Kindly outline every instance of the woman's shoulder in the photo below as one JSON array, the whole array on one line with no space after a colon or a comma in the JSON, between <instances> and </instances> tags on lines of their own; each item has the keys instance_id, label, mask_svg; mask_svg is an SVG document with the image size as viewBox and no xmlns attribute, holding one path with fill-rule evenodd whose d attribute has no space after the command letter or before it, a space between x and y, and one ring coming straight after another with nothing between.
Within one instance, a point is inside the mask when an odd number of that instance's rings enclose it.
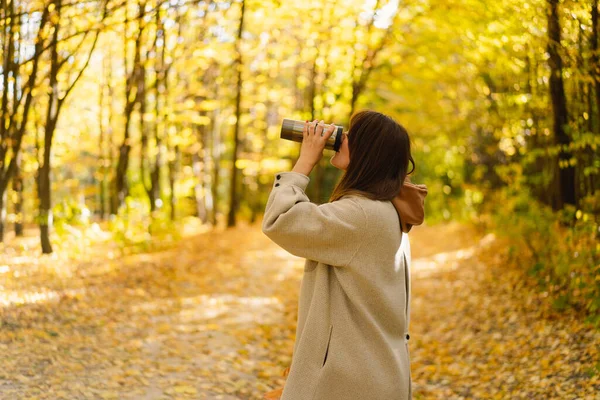
<instances>
[{"instance_id":1,"label":"woman's shoulder","mask_svg":"<svg viewBox=\"0 0 600 400\"><path fill-rule=\"evenodd\" d=\"M366 223L368 212L359 196L347 194L334 201L325 203L320 206L332 213L347 221L353 221L362 225L366 225Z\"/></svg>"},{"instance_id":2,"label":"woman's shoulder","mask_svg":"<svg viewBox=\"0 0 600 400\"><path fill-rule=\"evenodd\" d=\"M387 207L392 204L390 200L375 200L363 195L351 193L352 194L347 194L341 197L338 201L342 201L343 200L349 202L354 202L364 207L374 207L378 208Z\"/></svg>"},{"instance_id":3,"label":"woman's shoulder","mask_svg":"<svg viewBox=\"0 0 600 400\"><path fill-rule=\"evenodd\" d=\"M368 220L371 227L378 225L387 225L391 223L397 223L397 212L392 202L388 200L381 200L371 199L365 196L351 194L342 197L337 201L351 202L354 206L354 208L359 208L365 215ZM353 207L350 205L349 209Z\"/></svg>"},{"instance_id":4,"label":"woman's shoulder","mask_svg":"<svg viewBox=\"0 0 600 400\"><path fill-rule=\"evenodd\" d=\"M328 203L327 204L331 205L335 205L336 208L361 209L363 208L363 202L361 196L350 194L348 194L343 196L338 199Z\"/></svg>"},{"instance_id":5,"label":"woman's shoulder","mask_svg":"<svg viewBox=\"0 0 600 400\"><path fill-rule=\"evenodd\" d=\"M365 196L353 194L347 194L337 200L339 207L346 206L342 208L349 210L347 211L351 213L355 210L360 209L368 219L377 219L382 218L387 219L388 215L390 217L395 215L395 210L391 201L371 199Z\"/></svg>"}]
</instances>

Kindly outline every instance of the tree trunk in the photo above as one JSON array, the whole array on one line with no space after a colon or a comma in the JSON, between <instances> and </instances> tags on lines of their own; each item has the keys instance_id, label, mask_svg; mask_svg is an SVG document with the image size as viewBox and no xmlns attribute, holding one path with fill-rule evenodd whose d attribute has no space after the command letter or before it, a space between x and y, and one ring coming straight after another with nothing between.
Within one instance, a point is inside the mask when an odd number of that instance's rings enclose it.
<instances>
[{"instance_id":1,"label":"tree trunk","mask_svg":"<svg viewBox=\"0 0 600 400\"><path fill-rule=\"evenodd\" d=\"M196 181L194 187L194 194L196 206L196 213L197 217L201 220L203 224L207 222L208 219L206 206L205 202L204 187L204 180L205 172L202 166L203 162L201 157L196 151L192 155L192 167Z\"/></svg>"},{"instance_id":2,"label":"tree trunk","mask_svg":"<svg viewBox=\"0 0 600 400\"><path fill-rule=\"evenodd\" d=\"M46 115L44 135L44 143L43 147L44 151L42 164L39 166L38 185L39 183L38 192L40 203L39 210L39 217L42 252L46 254L52 253L52 248L49 236L53 220L51 206L51 193L50 172L51 148L53 136L55 129L60 106L59 99L58 76L59 69L58 50L58 34L59 34L62 0L58 0L55 4L56 19L55 19L50 51L50 65L48 105Z\"/></svg>"},{"instance_id":3,"label":"tree trunk","mask_svg":"<svg viewBox=\"0 0 600 400\"><path fill-rule=\"evenodd\" d=\"M590 130L600 136L600 64L599 27L599 17L598 19L599 10L598 0L593 0L591 16L592 22L591 51L592 49L591 66L592 69L591 74L594 79L595 98L596 108L596 112L594 115L592 102L591 87L588 94L589 98L588 105L591 126ZM591 165L594 159L600 158L600 150L595 150L588 146L587 153L589 160L588 165ZM596 189L595 174L588 174L588 193L594 193ZM595 120L595 126L592 124Z\"/></svg>"},{"instance_id":4,"label":"tree trunk","mask_svg":"<svg viewBox=\"0 0 600 400\"><path fill-rule=\"evenodd\" d=\"M44 140L44 146L43 163L39 166L38 181L38 192L40 203L39 207L40 211L39 216L42 251L45 255L53 252L49 237L52 226L53 220L51 205L50 155L53 136L56 126L56 121L51 110L59 106L57 97L58 93L56 74L51 74L50 80L52 89L49 100L48 112L48 116L46 120Z\"/></svg>"},{"instance_id":5,"label":"tree trunk","mask_svg":"<svg viewBox=\"0 0 600 400\"><path fill-rule=\"evenodd\" d=\"M219 116L218 110L214 110L213 115L212 138L211 149L213 153L212 193L213 202L212 225L217 227L217 217L220 201L218 190L220 183L220 163L222 151L221 151L220 128L220 124L218 120Z\"/></svg>"},{"instance_id":6,"label":"tree trunk","mask_svg":"<svg viewBox=\"0 0 600 400\"><path fill-rule=\"evenodd\" d=\"M42 251L46 254L53 252L49 237L52 224L51 195L51 182L50 177L51 167L50 163L51 157L51 149L53 137L57 124L61 109L65 101L89 64L92 55L97 43L99 32L96 32L94 40L88 54L85 64L80 69L71 83L64 92L64 96L60 97L60 93L58 85L58 74L61 68L65 64L65 60L59 60L58 54L59 34L61 18L62 0L57 0L54 2L55 6L56 19L52 19L54 26L52 37L50 44L50 56L49 91L44 134L44 151L43 160L39 169L38 184L40 204L40 227ZM107 9L105 8L103 14L103 21L107 14Z\"/></svg>"},{"instance_id":7,"label":"tree trunk","mask_svg":"<svg viewBox=\"0 0 600 400\"><path fill-rule=\"evenodd\" d=\"M204 183L206 174L206 155L208 151L207 147L205 130L206 130L205 126L201 125L197 127L197 139L199 144L198 151L193 152L192 157L192 168L195 178L194 195L195 193L196 210L197 216L201 219L202 223L206 223L208 219L206 205L206 199L204 187Z\"/></svg>"},{"instance_id":8,"label":"tree trunk","mask_svg":"<svg viewBox=\"0 0 600 400\"><path fill-rule=\"evenodd\" d=\"M253 183L253 193L251 199L251 213L250 224L254 224L257 219L262 211L264 211L264 205L262 195L263 192L260 178L263 173L259 163L258 170L257 168L255 179ZM267 100L267 104L265 104L265 110L263 122L265 126L269 126L269 110L271 106ZM266 141L261 141L261 147L257 149L257 154L266 154Z\"/></svg>"},{"instance_id":9,"label":"tree trunk","mask_svg":"<svg viewBox=\"0 0 600 400\"><path fill-rule=\"evenodd\" d=\"M2 0L0 9L1 13L0 16L6 24L8 16L10 23L7 30L4 24L0 32L0 42L2 46L1 53L4 57L2 61L2 87L7 89L9 84L10 72L13 68L15 41L13 30L14 22L14 1L10 1L10 11L6 0ZM8 98L9 90L2 90L0 121L0 137L2 141L0 149L0 153L2 157L1 161L3 161L6 154L6 149L10 140L11 131L7 129L7 120L10 118ZM6 189L8 185L9 176L4 177L4 183L2 180L4 174L0 174L0 243L4 238L4 229L6 217ZM2 170L4 170L4 165L2 162Z\"/></svg>"},{"instance_id":10,"label":"tree trunk","mask_svg":"<svg viewBox=\"0 0 600 400\"><path fill-rule=\"evenodd\" d=\"M15 222L14 226L15 230L15 237L22 237L24 233L23 227L24 219L23 209L24 195L24 182L22 168L22 157L20 153L17 157L15 173L12 180L13 185L13 189L15 192L16 197L15 204Z\"/></svg>"},{"instance_id":11,"label":"tree trunk","mask_svg":"<svg viewBox=\"0 0 600 400\"><path fill-rule=\"evenodd\" d=\"M17 168L17 158L21 150L21 144L25 133L33 99L33 92L35 88L40 61L46 44L45 37L46 25L49 21L49 7L44 7L40 19L38 32L35 41L34 52L31 58L33 62L31 71L24 87L17 86L22 80L17 78L19 70L13 56L16 48L20 45L20 38L16 35L20 32L20 17L14 18L15 11L14 7L15 1L10 1L10 29L2 29L3 53L8 55L2 60L3 75L3 87L8 88L11 84L14 102L12 111L8 103L8 96L9 90L3 90L0 114L0 199L6 199L6 191L9 183ZM0 220L6 213L6 201L0 201ZM2 15L6 16L9 12L7 2L3 0L1 4ZM17 115L18 109L17 105L21 102L23 95L25 100L21 113ZM0 221L0 243L4 237L4 224ZM6 159L10 148L12 152L12 159ZM16 79L9 81L9 75ZM19 29L14 29L16 25Z\"/></svg>"},{"instance_id":12,"label":"tree trunk","mask_svg":"<svg viewBox=\"0 0 600 400\"><path fill-rule=\"evenodd\" d=\"M599 32L598 34L599 26L599 22L598 18L599 10L598 0L593 0L592 5L592 10L591 14L592 24L591 48L592 52L591 62L592 74L594 78L594 82L596 105L596 112L597 110L596 119L597 122L596 127L596 133L600 135L600 61Z\"/></svg>"},{"instance_id":13,"label":"tree trunk","mask_svg":"<svg viewBox=\"0 0 600 400\"><path fill-rule=\"evenodd\" d=\"M4 229L6 217L6 203L7 193L5 190L4 192L0 194L0 241L1 243L4 239Z\"/></svg>"},{"instance_id":14,"label":"tree trunk","mask_svg":"<svg viewBox=\"0 0 600 400\"><path fill-rule=\"evenodd\" d=\"M214 171L213 146L213 140L211 140L212 124L210 124L203 129L203 141L204 145L203 149L204 171L202 178L202 182L205 199L206 219L203 223L207 223L210 221L214 221L214 201L212 187L213 176L211 171Z\"/></svg>"},{"instance_id":15,"label":"tree trunk","mask_svg":"<svg viewBox=\"0 0 600 400\"><path fill-rule=\"evenodd\" d=\"M574 92L572 95L574 106L572 112L576 117L574 121L578 132L585 132L588 126L588 122L592 117L590 114L587 121L582 117L587 110L586 93L586 85L585 81L582 77L586 71L586 65L583 57L584 49L584 36L583 34L584 28L579 18L575 18L577 30L577 53L575 56L575 70L580 72L582 75L576 74L573 84L574 88ZM575 198L578 203L586 195L585 180L586 182L585 171L585 148L578 150L574 150L573 156L576 160L576 164L574 167L574 194Z\"/></svg>"},{"instance_id":16,"label":"tree trunk","mask_svg":"<svg viewBox=\"0 0 600 400\"><path fill-rule=\"evenodd\" d=\"M162 137L160 133L161 114L160 109L161 88L166 100L168 97L168 80L167 82L168 69L165 59L166 41L167 43L166 31L162 23L160 9L156 11L156 22L157 32L154 45L157 49L159 45L158 37L162 34L162 40L160 62L156 61L156 81L154 87L155 100L154 105L155 120L154 127L154 137L156 149L155 158L151 164L149 159L150 168L150 186L148 191L149 199L155 206L152 211L161 207L160 196L160 172L162 165ZM166 114L163 123L167 121Z\"/></svg>"},{"instance_id":17,"label":"tree trunk","mask_svg":"<svg viewBox=\"0 0 600 400\"><path fill-rule=\"evenodd\" d=\"M104 111L104 93L105 89L103 81L99 89L99 134L99 145L98 162L99 178L98 182L99 188L99 207L98 212L101 220L105 219L106 212L105 203L106 194L105 189L105 181L106 167L105 162L106 160L104 155L105 143ZM108 69L107 65L108 59L104 57L103 61L104 77Z\"/></svg>"},{"instance_id":18,"label":"tree trunk","mask_svg":"<svg viewBox=\"0 0 600 400\"><path fill-rule=\"evenodd\" d=\"M174 160L169 162L169 178L170 200L170 217L171 221L175 221L176 217L176 203L177 199L174 191L175 189L175 184L179 167L180 159L180 153L178 145L175 145L174 148L175 155Z\"/></svg>"},{"instance_id":19,"label":"tree trunk","mask_svg":"<svg viewBox=\"0 0 600 400\"><path fill-rule=\"evenodd\" d=\"M243 64L241 50L241 45L245 12L245 0L241 0L241 13L236 44L237 50L236 70L237 74L237 83L236 92L235 111L236 121L234 131L234 137L233 141L234 145L232 159L230 190L230 206L227 225L228 227L232 227L236 225L236 214L238 207L239 200L237 194L238 170L236 166L238 149L240 140L239 135L240 128L242 85L242 74Z\"/></svg>"},{"instance_id":20,"label":"tree trunk","mask_svg":"<svg viewBox=\"0 0 600 400\"><path fill-rule=\"evenodd\" d=\"M553 118L553 123L555 144L561 146L558 159L558 167L554 177L559 181L554 183L558 191L556 194L556 202L553 202L553 208L556 210L563 208L564 204L576 205L575 190L575 171L573 166L569 165L569 160L572 154L562 148L568 146L572 141L564 129L568 123L568 114L563 80L562 75L563 63L560 51L561 30L558 12L558 4L559 0L548 0L549 5L547 14L548 18L548 46L550 73L550 95L552 100Z\"/></svg>"},{"instance_id":21,"label":"tree trunk","mask_svg":"<svg viewBox=\"0 0 600 400\"><path fill-rule=\"evenodd\" d=\"M309 100L310 119L311 123L314 119L324 120L323 107L317 112L317 96L323 92L324 81L320 81L321 83L320 88L318 84L320 76L318 66L318 61L322 54L327 55L328 51L327 47L327 42L322 43L318 39L314 47L316 52L312 62L310 73ZM328 163L324 163L324 157L315 165L314 172L314 183L307 188L307 195L315 202L320 204L323 200L323 186L325 169L327 168ZM314 23L321 28L325 22L326 14L330 11L326 5L321 8L320 18ZM333 122L325 120L325 124ZM297 158L293 163L297 162Z\"/></svg>"},{"instance_id":22,"label":"tree trunk","mask_svg":"<svg viewBox=\"0 0 600 400\"><path fill-rule=\"evenodd\" d=\"M143 27L143 21L145 6L145 2L140 4L137 18L138 22L138 30L135 42L135 52L133 64L130 72L126 74L125 91L125 102L124 113L125 121L123 141L119 149L119 153L117 165L112 186L113 190L111 196L111 214L118 214L118 209L125 199L126 195L127 187L126 177L129 163L129 157L131 149L130 136L130 123L132 114L139 95L137 88L137 76L140 71L141 50ZM126 34L128 23L127 15L126 14L124 26L124 60L125 70L128 71L127 52L127 43L128 39ZM127 7L127 1L125 1L124 8L126 13Z\"/></svg>"},{"instance_id":23,"label":"tree trunk","mask_svg":"<svg viewBox=\"0 0 600 400\"><path fill-rule=\"evenodd\" d=\"M162 160L161 137L159 132L160 114L160 110L158 101L159 97L158 88L155 94L155 114L154 135L156 147L156 151L155 158L150 168L150 192L149 197L155 205L155 208L161 208L160 195L160 171L162 164Z\"/></svg>"},{"instance_id":24,"label":"tree trunk","mask_svg":"<svg viewBox=\"0 0 600 400\"><path fill-rule=\"evenodd\" d=\"M39 181L38 194L39 194L40 206L39 220L40 224L40 235L42 251L45 255L53 252L49 236L53 221L51 208L50 185L50 176L49 178L50 170L49 159L46 158L46 154L50 149L45 146L44 155L44 163L40 168L38 177Z\"/></svg>"},{"instance_id":25,"label":"tree trunk","mask_svg":"<svg viewBox=\"0 0 600 400\"><path fill-rule=\"evenodd\" d=\"M152 189L152 184L146 184L146 166L150 164L150 160L148 158L148 134L144 118L147 109L145 75L146 77L146 68L142 60L139 71L139 78L137 88L139 106L139 119L140 141L140 168L140 179L148 197L151 217L152 217L156 208L156 203L154 197L154 192Z\"/></svg>"},{"instance_id":26,"label":"tree trunk","mask_svg":"<svg viewBox=\"0 0 600 400\"><path fill-rule=\"evenodd\" d=\"M159 205L158 203L159 195L157 192L157 182L160 158L160 144L158 130L159 130L160 112L159 102L160 100L160 90L162 83L161 77L164 66L164 44L163 42L161 58L157 57L154 64L155 73L154 92L154 114L153 135L157 149L156 155L152 161L148 152L148 145L150 136L145 125L144 117L147 108L146 71L145 65L148 60L148 56L141 62L140 75L138 86L140 109L140 131L141 139L140 162L140 179L148 197L151 218L154 218L155 212ZM163 34L160 16L160 7L156 12L155 16L156 20L156 33L154 38L153 47L158 55L159 40L159 36ZM147 185L146 172L148 168L149 182Z\"/></svg>"},{"instance_id":27,"label":"tree trunk","mask_svg":"<svg viewBox=\"0 0 600 400\"><path fill-rule=\"evenodd\" d=\"M114 141L113 118L113 110L114 90L112 84L112 52L109 48L109 55L107 59L109 60L110 64L107 69L108 108L107 133L108 134L107 155L103 171L103 185L106 191L105 198L106 196L105 203L108 207L105 211L104 219L111 210L111 197L110 199L111 191L111 174L114 163Z\"/></svg>"}]
</instances>

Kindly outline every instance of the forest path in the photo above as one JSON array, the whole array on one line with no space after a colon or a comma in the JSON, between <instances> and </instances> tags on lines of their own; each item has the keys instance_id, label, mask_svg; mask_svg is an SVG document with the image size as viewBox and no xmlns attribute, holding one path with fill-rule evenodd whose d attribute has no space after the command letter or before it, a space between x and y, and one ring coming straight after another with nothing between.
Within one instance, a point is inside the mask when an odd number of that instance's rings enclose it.
<instances>
[{"instance_id":1,"label":"forest path","mask_svg":"<svg viewBox=\"0 0 600 400\"><path fill-rule=\"evenodd\" d=\"M0 399L81 399L260 399L262 394L285 383L282 373L291 361L303 260L288 254L269 240L260 230L260 224L242 226L195 236L166 251L113 258L99 256L88 262L67 262L55 256L34 257L26 248L5 248L0 263ZM599 399L600 380L587 374L599 361L600 335L572 317L544 311L539 296L518 284L518 273L504 267L495 250L503 244L492 235L481 238L474 230L456 222L442 225L414 227L410 234L412 257L412 293L410 337L411 365L414 399L566 398Z\"/></svg>"}]
</instances>

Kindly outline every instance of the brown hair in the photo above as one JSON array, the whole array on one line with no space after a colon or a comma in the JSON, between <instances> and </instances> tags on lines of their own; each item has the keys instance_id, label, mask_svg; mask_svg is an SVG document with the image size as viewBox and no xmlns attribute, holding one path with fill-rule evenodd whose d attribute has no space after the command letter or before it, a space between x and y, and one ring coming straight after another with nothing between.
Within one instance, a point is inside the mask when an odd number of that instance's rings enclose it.
<instances>
[{"instance_id":1,"label":"brown hair","mask_svg":"<svg viewBox=\"0 0 600 400\"><path fill-rule=\"evenodd\" d=\"M329 201L333 202L346 195L356 195L369 198L373 200L390 200L398 194L405 180L406 176L415 170L415 164L410 151L410 138L405 128L390 117L378 112L367 110L356 113L351 117L347 137L350 155L350 159L347 169L331 194ZM411 171L407 173L409 161L413 167Z\"/></svg>"}]
</instances>

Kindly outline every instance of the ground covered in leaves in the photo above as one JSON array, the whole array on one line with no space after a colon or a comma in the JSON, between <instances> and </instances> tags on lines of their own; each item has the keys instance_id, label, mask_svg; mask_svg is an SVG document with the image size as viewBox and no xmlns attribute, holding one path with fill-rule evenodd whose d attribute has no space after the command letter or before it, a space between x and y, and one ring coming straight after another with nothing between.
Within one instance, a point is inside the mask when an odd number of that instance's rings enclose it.
<instances>
[{"instance_id":1,"label":"ground covered in leaves","mask_svg":"<svg viewBox=\"0 0 600 400\"><path fill-rule=\"evenodd\" d=\"M92 245L76 258L60 253L39 257L36 238L14 239L0 250L0 399L260 399L264 393L285 383L282 373L291 361L303 260L287 254L263 235L259 224L212 232L190 237L171 249L122 257L99 245ZM414 399L600 399L600 332L584 325L581 318L571 314L551 311L543 294L536 293L517 267L506 265L500 255L503 243L490 234L483 237L467 226L455 223L439 226L417 226L410 233L413 262L410 344Z\"/></svg>"}]
</instances>

